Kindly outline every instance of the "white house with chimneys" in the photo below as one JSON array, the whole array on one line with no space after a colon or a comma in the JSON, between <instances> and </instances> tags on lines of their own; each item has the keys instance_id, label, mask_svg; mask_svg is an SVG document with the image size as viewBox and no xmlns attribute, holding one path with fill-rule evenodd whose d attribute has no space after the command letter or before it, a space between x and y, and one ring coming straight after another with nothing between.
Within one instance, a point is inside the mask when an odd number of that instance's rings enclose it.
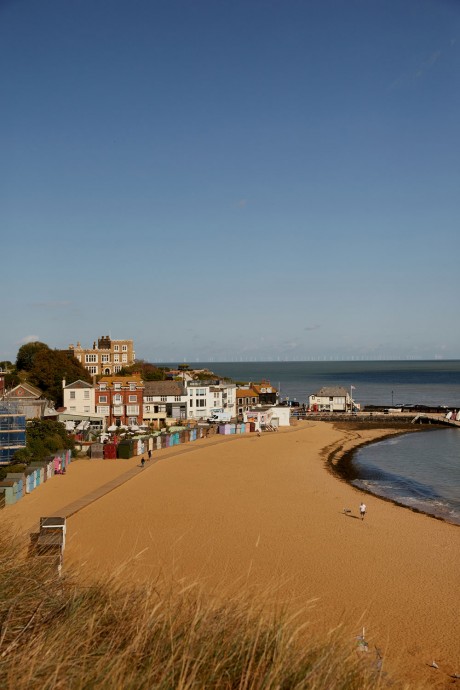
<instances>
[{"instance_id":1,"label":"white house with chimneys","mask_svg":"<svg viewBox=\"0 0 460 690\"><path fill-rule=\"evenodd\" d=\"M309 407L311 411L318 412L342 412L351 411L353 402L350 395L350 392L343 387L337 386L333 386L329 387L322 387L316 392L309 396Z\"/></svg>"},{"instance_id":2,"label":"white house with chimneys","mask_svg":"<svg viewBox=\"0 0 460 690\"><path fill-rule=\"evenodd\" d=\"M78 380L72 383L66 385L65 378L62 383L63 389L63 404L66 409L66 413L86 416L95 414L95 389L94 385L82 380Z\"/></svg>"}]
</instances>

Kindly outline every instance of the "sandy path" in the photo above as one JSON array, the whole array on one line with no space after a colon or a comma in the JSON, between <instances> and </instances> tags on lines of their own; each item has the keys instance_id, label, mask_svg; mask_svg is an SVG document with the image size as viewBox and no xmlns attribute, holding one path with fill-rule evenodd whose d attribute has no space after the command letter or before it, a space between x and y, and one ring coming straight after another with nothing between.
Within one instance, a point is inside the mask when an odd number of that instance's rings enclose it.
<instances>
[{"instance_id":1,"label":"sandy path","mask_svg":"<svg viewBox=\"0 0 460 690\"><path fill-rule=\"evenodd\" d=\"M264 591L268 586L297 610L302 608L312 598L319 598L314 608L305 614L313 630L326 631L343 622L348 635L356 634L364 624L371 641L386 651L389 668L397 668L418 687L421 682L442 686L449 681L447 674L460 670L460 529L367 495L368 515L363 523L357 517L361 493L330 474L324 467L324 448L366 440L383 433L374 431L350 432L335 430L327 423L308 423L283 433L244 437L225 444L195 446L193 451L147 467L135 477L74 515L68 522L68 540L65 557L67 567L77 565L90 576L112 571L124 563L122 578L139 581L160 577L197 581L210 590L247 587ZM435 658L441 669L437 672L426 666ZM353 510L351 518L343 513L344 506Z\"/></svg>"}]
</instances>

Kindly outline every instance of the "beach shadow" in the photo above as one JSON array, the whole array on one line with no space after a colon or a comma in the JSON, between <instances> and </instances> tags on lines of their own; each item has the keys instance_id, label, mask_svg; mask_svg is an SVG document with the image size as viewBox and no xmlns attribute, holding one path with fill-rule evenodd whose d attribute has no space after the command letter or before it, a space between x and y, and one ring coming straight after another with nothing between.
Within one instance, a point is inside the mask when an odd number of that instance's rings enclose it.
<instances>
[{"instance_id":1,"label":"beach shadow","mask_svg":"<svg viewBox=\"0 0 460 690\"><path fill-rule=\"evenodd\" d=\"M360 517L349 513L341 512L340 514L345 516L349 518L361 520L361 518Z\"/></svg>"}]
</instances>

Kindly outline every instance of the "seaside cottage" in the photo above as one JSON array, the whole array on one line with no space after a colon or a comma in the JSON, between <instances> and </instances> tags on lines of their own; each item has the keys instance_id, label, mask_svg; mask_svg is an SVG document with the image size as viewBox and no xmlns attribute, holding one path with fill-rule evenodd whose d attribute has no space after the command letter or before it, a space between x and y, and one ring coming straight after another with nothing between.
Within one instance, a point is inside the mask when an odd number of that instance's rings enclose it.
<instances>
[{"instance_id":1,"label":"seaside cottage","mask_svg":"<svg viewBox=\"0 0 460 690\"><path fill-rule=\"evenodd\" d=\"M351 411L352 405L352 401L349 393L344 387L323 387L309 397L309 407L314 412L342 412Z\"/></svg>"}]
</instances>

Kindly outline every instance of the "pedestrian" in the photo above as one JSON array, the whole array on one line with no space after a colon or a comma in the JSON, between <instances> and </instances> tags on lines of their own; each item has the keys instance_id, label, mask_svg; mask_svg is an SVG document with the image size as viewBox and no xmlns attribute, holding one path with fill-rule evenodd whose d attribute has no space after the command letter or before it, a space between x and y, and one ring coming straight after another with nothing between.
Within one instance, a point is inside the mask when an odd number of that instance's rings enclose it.
<instances>
[{"instance_id":1,"label":"pedestrian","mask_svg":"<svg viewBox=\"0 0 460 690\"><path fill-rule=\"evenodd\" d=\"M145 464L145 459L146 458L142 457L141 462L141 467L144 468Z\"/></svg>"},{"instance_id":2,"label":"pedestrian","mask_svg":"<svg viewBox=\"0 0 460 690\"><path fill-rule=\"evenodd\" d=\"M360 516L363 521L366 513L366 506L363 501L360 505Z\"/></svg>"},{"instance_id":3,"label":"pedestrian","mask_svg":"<svg viewBox=\"0 0 460 690\"><path fill-rule=\"evenodd\" d=\"M148 460L151 460L152 452L150 448L148 451Z\"/></svg>"}]
</instances>

